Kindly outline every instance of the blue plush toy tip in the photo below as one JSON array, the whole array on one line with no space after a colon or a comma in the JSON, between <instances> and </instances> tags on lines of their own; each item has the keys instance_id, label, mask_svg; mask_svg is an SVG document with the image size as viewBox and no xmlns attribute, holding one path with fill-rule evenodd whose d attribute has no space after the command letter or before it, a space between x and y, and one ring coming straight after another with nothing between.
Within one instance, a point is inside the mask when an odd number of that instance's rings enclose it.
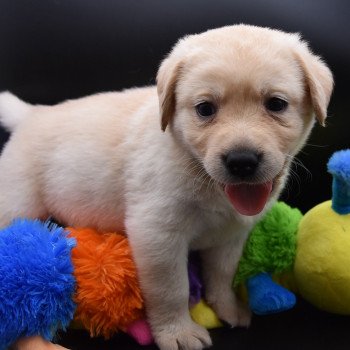
<instances>
[{"instance_id":1,"label":"blue plush toy tip","mask_svg":"<svg viewBox=\"0 0 350 350\"><path fill-rule=\"evenodd\" d=\"M294 307L296 303L296 297L292 292L274 282L269 274L265 273L261 273L248 279L246 282L249 300L249 306L254 313L258 315L266 315L280 312L288 310Z\"/></svg>"},{"instance_id":2,"label":"blue plush toy tip","mask_svg":"<svg viewBox=\"0 0 350 350\"><path fill-rule=\"evenodd\" d=\"M332 190L333 194L332 199L332 207L334 211L341 215L345 215L350 213L350 149L336 152L333 155L330 159L328 163L328 171L332 174L333 178Z\"/></svg>"},{"instance_id":3,"label":"blue plush toy tip","mask_svg":"<svg viewBox=\"0 0 350 350\"><path fill-rule=\"evenodd\" d=\"M72 319L75 307L72 297L75 289L75 280L73 276L73 267L71 259L71 251L75 244L75 240L66 236L67 232L57 226L35 220L14 220L11 225L4 229L0 230L0 274L1 278L0 289L0 350L5 350L20 337L38 335L50 340L58 329L67 327Z\"/></svg>"}]
</instances>

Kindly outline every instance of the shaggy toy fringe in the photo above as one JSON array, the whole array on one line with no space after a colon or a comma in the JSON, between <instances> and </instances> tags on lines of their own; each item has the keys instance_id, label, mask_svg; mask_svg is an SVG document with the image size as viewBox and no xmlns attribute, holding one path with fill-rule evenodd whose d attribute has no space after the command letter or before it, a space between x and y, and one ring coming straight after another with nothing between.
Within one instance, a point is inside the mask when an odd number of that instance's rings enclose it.
<instances>
[{"instance_id":1,"label":"shaggy toy fringe","mask_svg":"<svg viewBox=\"0 0 350 350\"><path fill-rule=\"evenodd\" d=\"M18 219L5 229L0 230L0 274L1 278L0 289L0 350L4 350L17 339L24 336L39 335L50 341L58 329L67 327L73 317L75 305L72 300L75 284L71 259L71 249L75 244L75 240L67 237L64 229L35 220Z\"/></svg>"},{"instance_id":2,"label":"shaggy toy fringe","mask_svg":"<svg viewBox=\"0 0 350 350\"><path fill-rule=\"evenodd\" d=\"M113 233L109 234L102 234L92 229L80 229L68 228L76 239L78 243L72 254L73 261L75 268L75 275L77 282L77 292L74 299L78 307L74 318L83 324L85 328L89 329L91 336L103 336L107 339L119 330L125 331L130 324L143 317L143 301L138 283L136 270L128 242L125 236Z\"/></svg>"}]
</instances>

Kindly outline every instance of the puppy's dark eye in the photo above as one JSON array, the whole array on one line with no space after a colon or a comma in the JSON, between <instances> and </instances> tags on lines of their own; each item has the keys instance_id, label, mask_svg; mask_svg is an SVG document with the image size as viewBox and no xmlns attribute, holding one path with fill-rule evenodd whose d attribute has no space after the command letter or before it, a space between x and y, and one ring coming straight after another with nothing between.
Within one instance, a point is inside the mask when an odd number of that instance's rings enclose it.
<instances>
[{"instance_id":1,"label":"puppy's dark eye","mask_svg":"<svg viewBox=\"0 0 350 350\"><path fill-rule=\"evenodd\" d=\"M207 102L202 102L195 106L198 116L202 117L203 118L208 118L213 116L216 112L216 107L213 103Z\"/></svg>"},{"instance_id":2,"label":"puppy's dark eye","mask_svg":"<svg viewBox=\"0 0 350 350\"><path fill-rule=\"evenodd\" d=\"M265 101L265 108L270 111L273 112L281 112L285 110L288 106L288 102L280 98L276 97L271 97Z\"/></svg>"}]
</instances>

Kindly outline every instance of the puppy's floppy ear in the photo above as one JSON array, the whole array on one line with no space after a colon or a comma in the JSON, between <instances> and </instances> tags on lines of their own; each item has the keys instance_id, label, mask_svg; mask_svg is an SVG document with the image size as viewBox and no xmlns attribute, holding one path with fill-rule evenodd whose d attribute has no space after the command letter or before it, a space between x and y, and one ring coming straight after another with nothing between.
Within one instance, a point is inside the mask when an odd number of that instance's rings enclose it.
<instances>
[{"instance_id":1,"label":"puppy's floppy ear","mask_svg":"<svg viewBox=\"0 0 350 350\"><path fill-rule=\"evenodd\" d=\"M182 63L171 55L163 61L159 69L157 76L157 86L161 119L161 127L164 132L168 124L172 118L175 112L176 104L176 87L180 73L182 65Z\"/></svg>"},{"instance_id":2,"label":"puppy's floppy ear","mask_svg":"<svg viewBox=\"0 0 350 350\"><path fill-rule=\"evenodd\" d=\"M334 85L332 73L325 63L321 59L321 58L315 55L308 49L306 43L302 50L297 51L297 59L304 73L312 104L315 115L319 123L323 126L325 126L325 122L327 115L327 109L333 89L333 85Z\"/></svg>"}]
</instances>

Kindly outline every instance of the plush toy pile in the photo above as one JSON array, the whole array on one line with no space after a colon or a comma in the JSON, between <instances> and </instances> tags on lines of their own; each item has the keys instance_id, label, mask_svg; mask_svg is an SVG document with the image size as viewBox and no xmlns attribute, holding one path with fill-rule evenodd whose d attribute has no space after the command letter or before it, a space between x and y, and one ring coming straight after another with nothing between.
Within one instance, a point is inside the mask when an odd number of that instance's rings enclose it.
<instances>
[{"instance_id":1,"label":"plush toy pile","mask_svg":"<svg viewBox=\"0 0 350 350\"><path fill-rule=\"evenodd\" d=\"M63 228L36 220L19 219L0 231L0 350L5 350L20 337L36 335L52 340L58 329L66 329L72 320L88 330L92 336L102 335L107 339L118 331L127 332L141 344L149 344L153 342L151 331L146 321L142 296L138 283L136 270L126 236L116 233L102 234L91 229ZM333 200L315 207L303 217L299 210L291 208L283 203L277 203L260 223L253 230L245 248L233 285L238 290L246 289L250 306L256 314L265 314L282 311L294 306L296 299L292 290L323 310L350 315L350 150L336 153L331 159L328 166L333 176ZM195 256L191 256L189 266L190 296L189 304L192 317L195 321L208 328L217 327L221 325L215 314L202 299L202 288L199 263Z\"/></svg>"},{"instance_id":2,"label":"plush toy pile","mask_svg":"<svg viewBox=\"0 0 350 350\"><path fill-rule=\"evenodd\" d=\"M128 332L139 344L146 345L153 342L151 331L145 319L143 302L135 268L127 238L121 234L115 233L103 234L91 229L61 228L55 225L34 220L18 219L0 233L0 275L4 277L0 286L0 350L4 350L19 338L25 336L40 335L48 340L52 340L58 329L66 329L74 317L75 324L87 329L91 336L102 336L107 339L119 331ZM197 307L193 309L194 317L209 326L220 324L213 312L202 303L198 304L202 295L198 268L194 256L189 263L190 298L189 304ZM202 309L206 310L203 315Z\"/></svg>"},{"instance_id":3,"label":"plush toy pile","mask_svg":"<svg viewBox=\"0 0 350 350\"><path fill-rule=\"evenodd\" d=\"M333 196L331 201L327 201L318 205L302 216L298 210L290 208L282 203L277 204L255 228L251 234L244 251L236 278L235 285L245 281L248 293L249 303L253 311L258 314L265 314L285 310L294 306L296 299L292 292L296 292L309 302L323 310L350 316L350 150L335 152L328 164L328 171L333 175Z\"/></svg>"}]
</instances>

